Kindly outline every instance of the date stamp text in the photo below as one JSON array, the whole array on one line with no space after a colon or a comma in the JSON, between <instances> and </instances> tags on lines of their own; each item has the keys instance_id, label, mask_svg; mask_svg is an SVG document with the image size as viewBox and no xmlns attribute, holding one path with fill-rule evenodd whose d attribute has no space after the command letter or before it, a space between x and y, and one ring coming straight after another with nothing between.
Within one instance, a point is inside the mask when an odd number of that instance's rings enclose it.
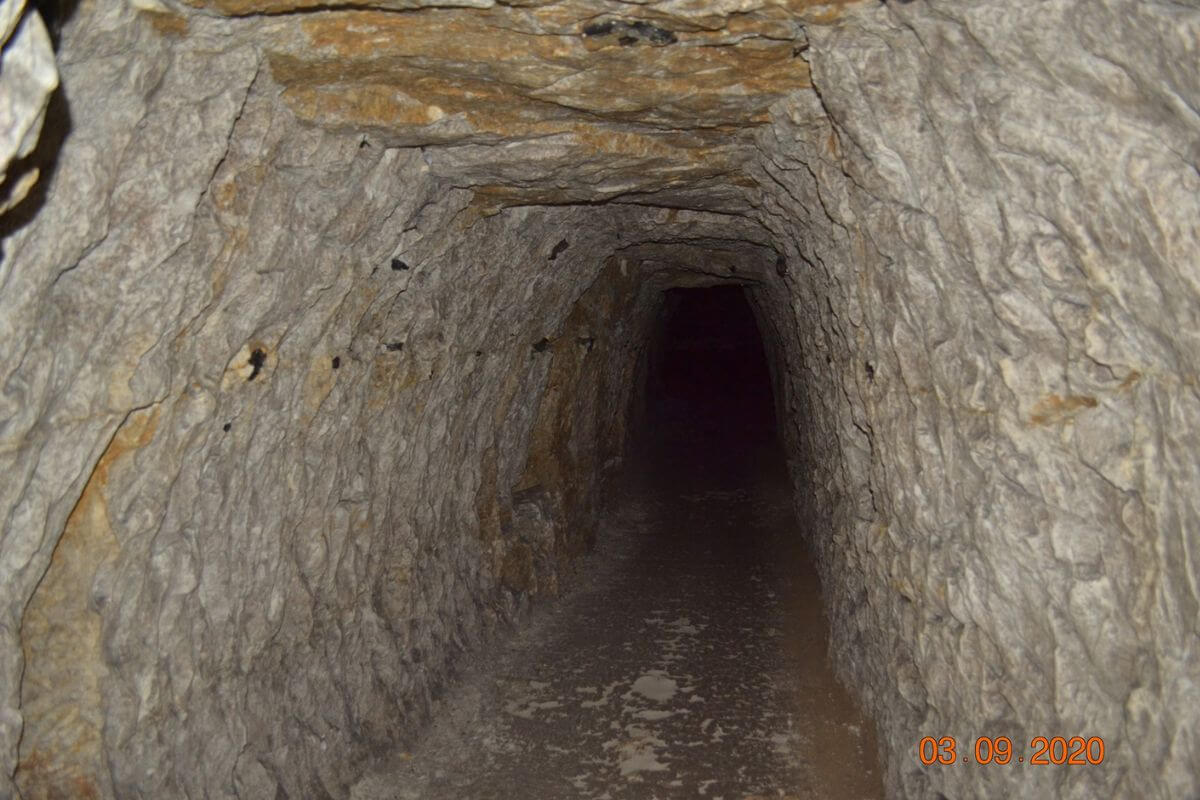
<instances>
[{"instance_id":1,"label":"date stamp text","mask_svg":"<svg viewBox=\"0 0 1200 800\"><path fill-rule=\"evenodd\" d=\"M1012 740L1005 736L992 737L982 736L975 739L972 748L970 743L961 744L952 736L937 737L926 736L918 743L918 757L923 765L939 764L944 765L971 763L1005 765L1014 763L1036 765L1099 765L1104 761L1105 747L1102 737L1052 737L1036 736L1030 740L1028 753L1015 753Z\"/></svg>"}]
</instances>

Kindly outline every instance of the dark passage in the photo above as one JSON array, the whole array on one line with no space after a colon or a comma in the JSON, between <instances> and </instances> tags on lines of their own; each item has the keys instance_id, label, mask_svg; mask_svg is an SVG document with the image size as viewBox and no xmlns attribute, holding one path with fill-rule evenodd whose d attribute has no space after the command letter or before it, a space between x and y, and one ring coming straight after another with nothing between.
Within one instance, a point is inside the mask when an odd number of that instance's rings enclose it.
<instances>
[{"instance_id":1,"label":"dark passage","mask_svg":"<svg viewBox=\"0 0 1200 800\"><path fill-rule=\"evenodd\" d=\"M749 482L769 475L781 479L784 461L778 439L770 374L758 327L742 286L722 286L702 289L669 289L665 294L660 322L649 350L642 430L635 431L634 453L655 468L658 473L694 480Z\"/></svg>"},{"instance_id":2,"label":"dark passage","mask_svg":"<svg viewBox=\"0 0 1200 800\"><path fill-rule=\"evenodd\" d=\"M740 287L668 292L648 358L643 414L632 461L608 506L597 552L588 558L580 587L543 613L519 635L477 664L473 676L435 711L437 722L424 742L355 788L360 800L391 798L596 798L832 798L851 800L882 797L873 734L829 672L819 588L792 511L784 459L777 439L769 371L753 315Z\"/></svg>"}]
</instances>

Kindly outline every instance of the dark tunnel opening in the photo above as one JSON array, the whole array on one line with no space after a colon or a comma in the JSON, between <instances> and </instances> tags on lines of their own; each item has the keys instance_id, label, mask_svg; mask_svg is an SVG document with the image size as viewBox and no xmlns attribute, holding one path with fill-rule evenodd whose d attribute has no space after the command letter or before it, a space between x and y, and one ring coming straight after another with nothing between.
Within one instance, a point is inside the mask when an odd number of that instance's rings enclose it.
<instances>
[{"instance_id":1,"label":"dark tunnel opening","mask_svg":"<svg viewBox=\"0 0 1200 800\"><path fill-rule=\"evenodd\" d=\"M659 315L647 352L641 423L634 431L633 453L650 467L669 470L676 477L738 486L761 481L786 482L785 462L779 434L771 375L760 330L745 288L736 284L701 288L676 288L665 290Z\"/></svg>"}]
</instances>

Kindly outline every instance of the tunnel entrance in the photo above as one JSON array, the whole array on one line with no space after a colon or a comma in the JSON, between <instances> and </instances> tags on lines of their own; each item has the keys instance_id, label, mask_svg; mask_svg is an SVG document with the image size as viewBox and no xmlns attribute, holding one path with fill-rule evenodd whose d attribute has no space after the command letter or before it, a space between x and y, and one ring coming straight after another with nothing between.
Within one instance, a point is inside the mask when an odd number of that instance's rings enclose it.
<instances>
[{"instance_id":1,"label":"tunnel entrance","mask_svg":"<svg viewBox=\"0 0 1200 800\"><path fill-rule=\"evenodd\" d=\"M655 470L668 470L679 479L740 484L761 480L786 481L785 463L778 433L771 376L760 330L746 292L751 290L738 284L698 288L674 288L664 291L660 312L649 342L643 388L641 424L635 428L633 454Z\"/></svg>"}]
</instances>

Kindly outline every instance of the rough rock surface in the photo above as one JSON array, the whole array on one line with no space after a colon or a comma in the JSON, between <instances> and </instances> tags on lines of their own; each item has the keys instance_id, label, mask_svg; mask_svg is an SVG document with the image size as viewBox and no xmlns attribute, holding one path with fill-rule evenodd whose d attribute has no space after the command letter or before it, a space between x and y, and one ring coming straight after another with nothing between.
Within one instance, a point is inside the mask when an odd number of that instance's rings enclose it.
<instances>
[{"instance_id":1,"label":"rough rock surface","mask_svg":"<svg viewBox=\"0 0 1200 800\"><path fill-rule=\"evenodd\" d=\"M562 3L458 9L305 11L296 3L142 3L81 3L57 53L67 134L39 187L4 219L0 354L0 795L162 797L344 796L364 757L415 737L455 658L534 598L554 593L588 543L602 476L617 462L658 289L695 282L749 282L769 337L800 511L811 525L832 617L835 664L877 722L893 796L1186 797L1200 793L1197 512L1200 159L1200 12L1194 4L1124 0L919 0L910 4ZM5 36L3 162L28 153L50 88L44 31L11 0L0 7ZM1102 767L921 767L915 744L921 736L1010 736L1026 758L1032 736L1104 736ZM8 65L18 46L31 48L26 79Z\"/></svg>"},{"instance_id":2,"label":"rough rock surface","mask_svg":"<svg viewBox=\"0 0 1200 800\"><path fill-rule=\"evenodd\" d=\"M888 745L889 784L901 796L1191 797L1200 793L1200 712L1198 512L1200 405L1196 384L1200 301L1200 183L1197 116L1200 75L1182 66L1199 56L1200 14L1174 3L915 4L811 32L816 97L800 95L777 107L777 121L760 141L764 220L799 265L787 303L769 316L786 324L778 356L797 380L790 396L798 495L831 535L817 538L833 613L834 648L848 684L860 687ZM1104 766L925 770L914 757L922 735L1009 736L1027 762L1033 736L1101 736L1108 747Z\"/></svg>"}]
</instances>

